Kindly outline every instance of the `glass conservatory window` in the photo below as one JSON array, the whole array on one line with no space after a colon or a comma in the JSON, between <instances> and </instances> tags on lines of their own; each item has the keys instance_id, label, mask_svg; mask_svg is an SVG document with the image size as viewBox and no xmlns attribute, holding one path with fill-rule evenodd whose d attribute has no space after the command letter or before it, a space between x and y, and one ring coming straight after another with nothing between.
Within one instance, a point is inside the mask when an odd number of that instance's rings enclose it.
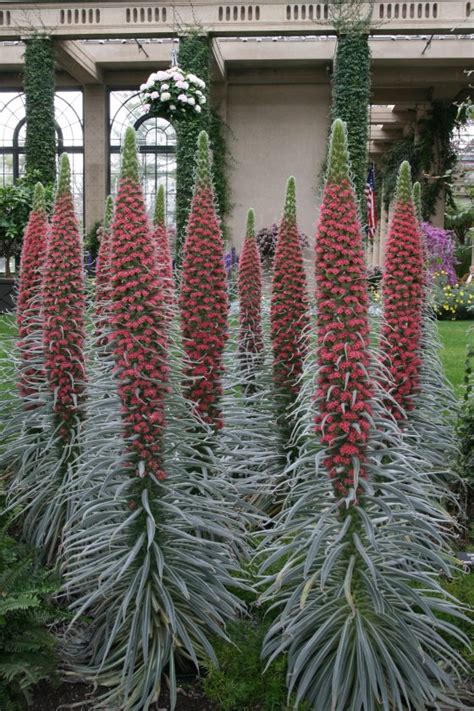
<instances>
[{"instance_id":1,"label":"glass conservatory window","mask_svg":"<svg viewBox=\"0 0 474 711\"><path fill-rule=\"evenodd\" d=\"M71 162L72 189L78 216L83 216L83 194L84 160L83 131L83 96L81 91L60 91L55 94L55 118L58 156L64 152L68 154ZM26 126L25 97L24 93L14 92L0 92L0 184L5 185L13 183L24 174Z\"/></svg>"},{"instance_id":2,"label":"glass conservatory window","mask_svg":"<svg viewBox=\"0 0 474 711\"><path fill-rule=\"evenodd\" d=\"M141 102L140 95L131 91L110 91L110 114L110 187L112 194L116 193L118 179L120 171L120 155L121 145L127 126L133 126L137 133L137 142L141 167L141 174L147 208L151 214L154 208L156 192L160 184L164 184L166 197L167 225L175 226L176 178L176 134L172 125L163 118L150 116L147 112L147 107Z\"/></svg>"}]
</instances>

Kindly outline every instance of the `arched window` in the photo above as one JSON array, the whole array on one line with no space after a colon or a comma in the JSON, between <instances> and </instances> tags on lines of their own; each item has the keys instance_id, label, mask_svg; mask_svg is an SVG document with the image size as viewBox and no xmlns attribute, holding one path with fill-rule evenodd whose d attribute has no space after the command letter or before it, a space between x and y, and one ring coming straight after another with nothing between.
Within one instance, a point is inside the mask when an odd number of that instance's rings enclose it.
<instances>
[{"instance_id":1,"label":"arched window","mask_svg":"<svg viewBox=\"0 0 474 711\"><path fill-rule=\"evenodd\" d=\"M120 149L127 126L133 126L137 133L137 142L141 164L141 174L147 208L151 212L154 206L156 192L160 184L164 184L166 196L167 225L175 226L176 180L176 134L172 125L163 118L149 116L147 107L141 102L140 95L131 91L110 91L110 186L111 192L115 194L120 170Z\"/></svg>"},{"instance_id":2,"label":"arched window","mask_svg":"<svg viewBox=\"0 0 474 711\"><path fill-rule=\"evenodd\" d=\"M55 94L55 116L58 156L64 152L68 154L71 162L72 186L78 217L83 215L83 161L84 157L83 134L83 97L81 91L60 91ZM0 92L0 184L4 185L13 183L24 174L25 161L26 118L24 93L14 92Z\"/></svg>"}]
</instances>

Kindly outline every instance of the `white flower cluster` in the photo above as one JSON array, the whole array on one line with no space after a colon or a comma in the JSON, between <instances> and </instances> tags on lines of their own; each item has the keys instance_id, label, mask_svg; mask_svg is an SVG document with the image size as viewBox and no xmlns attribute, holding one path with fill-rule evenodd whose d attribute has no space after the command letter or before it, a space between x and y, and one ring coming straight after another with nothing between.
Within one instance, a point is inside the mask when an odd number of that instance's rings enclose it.
<instances>
[{"instance_id":1,"label":"white flower cluster","mask_svg":"<svg viewBox=\"0 0 474 711\"><path fill-rule=\"evenodd\" d=\"M194 112L199 114L202 110L202 106L207 102L203 91L206 87L205 82L193 74L184 72L179 67L175 66L163 71L158 71L151 74L146 82L140 86L140 91L143 95L144 101L154 107L161 107L171 114L176 113L187 113Z\"/></svg>"}]
</instances>

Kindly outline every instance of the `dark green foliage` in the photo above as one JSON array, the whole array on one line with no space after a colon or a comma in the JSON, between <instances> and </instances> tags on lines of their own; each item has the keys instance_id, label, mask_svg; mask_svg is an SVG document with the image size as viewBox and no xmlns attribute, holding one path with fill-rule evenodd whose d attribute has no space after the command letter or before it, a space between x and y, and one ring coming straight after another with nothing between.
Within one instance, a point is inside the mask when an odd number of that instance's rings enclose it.
<instances>
[{"instance_id":1,"label":"dark green foliage","mask_svg":"<svg viewBox=\"0 0 474 711\"><path fill-rule=\"evenodd\" d=\"M28 219L32 204L33 195L31 187L21 183L14 185L7 185L0 188L0 256L4 257L6 261L6 276L10 277L10 258L20 254L22 245L23 233Z\"/></svg>"},{"instance_id":2,"label":"dark green foliage","mask_svg":"<svg viewBox=\"0 0 474 711\"><path fill-rule=\"evenodd\" d=\"M210 108L209 100L211 43L209 36L193 32L180 39L178 63L183 70L194 74L206 82L206 95L207 103L202 106L202 112L198 115L193 115L192 118L186 117L176 122L177 142L177 168L176 181L177 185L176 214L177 233L176 242L176 264L180 269L182 257L181 253L184 242L189 210L193 192L194 177L193 170L195 150L199 133L204 129L209 134L213 158L213 174L218 213L222 218L229 208L228 186L226 175L226 148L222 123L217 113Z\"/></svg>"},{"instance_id":3,"label":"dark green foliage","mask_svg":"<svg viewBox=\"0 0 474 711\"><path fill-rule=\"evenodd\" d=\"M100 220L96 221L88 232L85 239L85 249L90 253L91 257L94 262L96 261L100 244L99 234L102 223Z\"/></svg>"},{"instance_id":4,"label":"dark green foliage","mask_svg":"<svg viewBox=\"0 0 474 711\"><path fill-rule=\"evenodd\" d=\"M459 463L461 476L468 478L471 488L474 487L474 346L469 346L465 367L463 404L458 424L458 433L460 449L460 458Z\"/></svg>"},{"instance_id":5,"label":"dark green foliage","mask_svg":"<svg viewBox=\"0 0 474 711\"><path fill-rule=\"evenodd\" d=\"M203 130L208 130L210 117L209 106L210 62L211 53L210 38L206 35L192 33L180 39L178 59L179 66L187 72L193 73L206 83L206 95L207 103L202 106L202 112L191 119L187 117L176 122L177 142L176 157L177 161L176 184L176 218L177 228L176 251L176 263L180 268L182 257L181 253L184 242L189 210L193 193L194 175L193 169L195 152L199 133Z\"/></svg>"},{"instance_id":6,"label":"dark green foliage","mask_svg":"<svg viewBox=\"0 0 474 711\"><path fill-rule=\"evenodd\" d=\"M365 216L364 195L364 188L366 183L368 158L367 148L369 124L370 80L370 52L367 34L354 32L340 35L338 39L337 48L332 84L332 102L331 113L332 121L340 117L347 125L348 145L351 162L352 179L361 208L361 213Z\"/></svg>"},{"instance_id":7,"label":"dark green foliage","mask_svg":"<svg viewBox=\"0 0 474 711\"><path fill-rule=\"evenodd\" d=\"M458 120L458 109L454 104L436 101L432 105L431 115L419 121L417 139L413 136L405 137L394 143L392 147L384 153L379 168L380 175L383 180L385 206L387 210L395 193L396 179L400 163L406 160L411 164L413 180L418 180L421 184L423 218L427 220L435 213L437 200L444 188L449 202L452 198L450 184L451 174L456 162L456 155L451 144L452 131Z\"/></svg>"},{"instance_id":8,"label":"dark green foliage","mask_svg":"<svg viewBox=\"0 0 474 711\"><path fill-rule=\"evenodd\" d=\"M48 630L47 625L57 621L60 615L49 599L51 594L58 590L59 584L52 574L37 565L34 553L29 547L19 543L8 534L5 522L0 520L0 708L4 711L19 711L31 702L31 691L33 686L43 679L54 679L57 662L56 651L56 640ZM0 507L4 503L0 497Z\"/></svg>"},{"instance_id":9,"label":"dark green foliage","mask_svg":"<svg viewBox=\"0 0 474 711\"><path fill-rule=\"evenodd\" d=\"M469 233L474 227L474 185L472 188L471 204L461 205L453 204L448 210L445 215L445 227L453 231L457 238L459 244L464 245L469 243Z\"/></svg>"},{"instance_id":10,"label":"dark green foliage","mask_svg":"<svg viewBox=\"0 0 474 711\"><path fill-rule=\"evenodd\" d=\"M227 631L232 643L227 643L221 640L216 642L215 650L219 663L219 668L209 665L208 674L203 681L203 688L209 699L215 702L222 711L281 711L291 707L287 707L286 662L285 657L281 656L265 671L265 664L261 659L262 644L268 626L260 621L248 620L241 620L230 624ZM304 705L299 705L299 711L304 711Z\"/></svg>"},{"instance_id":11,"label":"dark green foliage","mask_svg":"<svg viewBox=\"0 0 474 711\"><path fill-rule=\"evenodd\" d=\"M35 35L25 41L24 70L24 87L26 102L26 132L25 151L26 177L33 185L39 181L46 186L54 183L56 175L56 134L54 114L54 97L55 89L54 58L52 41L48 36Z\"/></svg>"}]
</instances>

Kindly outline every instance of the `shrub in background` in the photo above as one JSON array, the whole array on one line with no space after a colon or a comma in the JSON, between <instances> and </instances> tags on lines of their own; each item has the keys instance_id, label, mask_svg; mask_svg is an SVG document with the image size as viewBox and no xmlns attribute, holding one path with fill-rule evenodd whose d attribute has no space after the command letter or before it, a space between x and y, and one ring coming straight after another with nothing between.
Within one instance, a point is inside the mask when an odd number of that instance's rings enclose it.
<instances>
[{"instance_id":1,"label":"shrub in background","mask_svg":"<svg viewBox=\"0 0 474 711\"><path fill-rule=\"evenodd\" d=\"M258 231L256 235L256 240L259 251L262 267L267 271L272 269L278 235L279 226L276 222L269 227L265 227ZM303 249L309 247L309 239L304 233L300 232L299 233L301 245Z\"/></svg>"},{"instance_id":2,"label":"shrub in background","mask_svg":"<svg viewBox=\"0 0 474 711\"><path fill-rule=\"evenodd\" d=\"M32 205L32 193L30 188L23 184L18 184L14 185L7 185L0 187L0 254L5 260L5 277L11 278L11 258L19 255L22 247L22 241L24 232Z\"/></svg>"},{"instance_id":3,"label":"shrub in background","mask_svg":"<svg viewBox=\"0 0 474 711\"><path fill-rule=\"evenodd\" d=\"M448 274L443 270L433 275L433 286L434 308L438 319L443 320L463 320L474 319L474 282L450 285Z\"/></svg>"},{"instance_id":4,"label":"shrub in background","mask_svg":"<svg viewBox=\"0 0 474 711\"><path fill-rule=\"evenodd\" d=\"M452 285L456 284L457 278L455 267L457 262L456 255L456 245L454 235L449 231L432 225L426 222L422 222L421 225L426 247L426 251L428 263L428 271L432 275L444 270L446 276L447 282Z\"/></svg>"}]
</instances>

